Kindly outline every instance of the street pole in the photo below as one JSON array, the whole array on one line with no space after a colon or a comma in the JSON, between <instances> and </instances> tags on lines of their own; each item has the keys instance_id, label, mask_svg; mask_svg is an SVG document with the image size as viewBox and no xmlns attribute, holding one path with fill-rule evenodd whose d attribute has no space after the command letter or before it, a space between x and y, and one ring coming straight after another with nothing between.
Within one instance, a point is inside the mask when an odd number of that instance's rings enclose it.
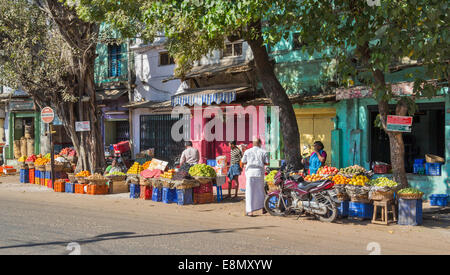
<instances>
[{"instance_id":1,"label":"street pole","mask_svg":"<svg viewBox=\"0 0 450 275\"><path fill-rule=\"evenodd\" d=\"M53 133L53 123L51 123L49 124L50 130L50 142L51 164L51 180L53 188L53 190L55 185L54 172L54 148Z\"/></svg>"}]
</instances>

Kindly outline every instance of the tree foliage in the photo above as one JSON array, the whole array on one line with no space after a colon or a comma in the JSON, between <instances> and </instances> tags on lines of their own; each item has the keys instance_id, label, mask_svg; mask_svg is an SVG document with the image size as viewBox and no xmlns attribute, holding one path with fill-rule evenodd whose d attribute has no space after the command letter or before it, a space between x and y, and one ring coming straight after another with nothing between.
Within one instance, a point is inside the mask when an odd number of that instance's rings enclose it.
<instances>
[{"instance_id":1,"label":"tree foliage","mask_svg":"<svg viewBox=\"0 0 450 275\"><path fill-rule=\"evenodd\" d=\"M76 14L75 10L57 0L36 1L20 0L0 0L0 48L0 77L1 85L17 88L21 88L30 94L39 107L51 106L62 121L69 136L79 155L77 169L88 169L92 171L102 168L103 159L103 146L99 146L101 142L99 115L95 102L94 69L95 52L98 35L98 25L82 21ZM75 128L75 121L91 121L91 131L87 133L76 133ZM84 97L90 98L87 102L80 101Z\"/></svg>"}]
</instances>

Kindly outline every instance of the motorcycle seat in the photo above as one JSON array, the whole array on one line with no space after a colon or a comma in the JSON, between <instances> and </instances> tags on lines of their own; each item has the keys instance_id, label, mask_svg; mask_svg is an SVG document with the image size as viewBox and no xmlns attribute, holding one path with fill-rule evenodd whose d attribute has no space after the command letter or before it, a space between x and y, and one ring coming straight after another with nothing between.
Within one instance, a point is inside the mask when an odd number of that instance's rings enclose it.
<instances>
[{"instance_id":1,"label":"motorcycle seat","mask_svg":"<svg viewBox=\"0 0 450 275\"><path fill-rule=\"evenodd\" d=\"M307 184L303 183L298 185L299 189L303 190L304 191L308 191L322 184L323 182L321 181L319 182L314 182Z\"/></svg>"}]
</instances>

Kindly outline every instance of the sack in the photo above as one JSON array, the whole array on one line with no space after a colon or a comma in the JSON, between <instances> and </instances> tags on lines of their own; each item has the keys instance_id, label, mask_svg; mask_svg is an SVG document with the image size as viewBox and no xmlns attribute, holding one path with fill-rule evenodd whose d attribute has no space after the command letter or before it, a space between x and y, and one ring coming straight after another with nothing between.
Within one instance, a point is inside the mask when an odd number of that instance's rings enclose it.
<instances>
[{"instance_id":1,"label":"sack","mask_svg":"<svg viewBox=\"0 0 450 275\"><path fill-rule=\"evenodd\" d=\"M27 156L27 140L25 138L21 138L20 141L20 150L21 156Z\"/></svg>"},{"instance_id":2,"label":"sack","mask_svg":"<svg viewBox=\"0 0 450 275\"><path fill-rule=\"evenodd\" d=\"M30 156L34 154L34 139L27 139L27 156Z\"/></svg>"}]
</instances>

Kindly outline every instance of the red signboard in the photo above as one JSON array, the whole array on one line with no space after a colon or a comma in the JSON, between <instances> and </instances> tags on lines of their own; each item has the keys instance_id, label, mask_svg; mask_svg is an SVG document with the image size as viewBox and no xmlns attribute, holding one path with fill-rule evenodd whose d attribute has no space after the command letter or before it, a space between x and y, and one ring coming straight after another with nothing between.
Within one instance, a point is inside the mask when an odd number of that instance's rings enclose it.
<instances>
[{"instance_id":1,"label":"red signboard","mask_svg":"<svg viewBox=\"0 0 450 275\"><path fill-rule=\"evenodd\" d=\"M49 123L53 122L55 116L54 113L53 109L49 107L46 107L42 109L41 114L41 120L45 123Z\"/></svg>"},{"instance_id":2,"label":"red signboard","mask_svg":"<svg viewBox=\"0 0 450 275\"><path fill-rule=\"evenodd\" d=\"M413 117L407 116L393 116L389 115L387 118L387 124L391 124L406 125L410 126L412 125Z\"/></svg>"}]
</instances>

